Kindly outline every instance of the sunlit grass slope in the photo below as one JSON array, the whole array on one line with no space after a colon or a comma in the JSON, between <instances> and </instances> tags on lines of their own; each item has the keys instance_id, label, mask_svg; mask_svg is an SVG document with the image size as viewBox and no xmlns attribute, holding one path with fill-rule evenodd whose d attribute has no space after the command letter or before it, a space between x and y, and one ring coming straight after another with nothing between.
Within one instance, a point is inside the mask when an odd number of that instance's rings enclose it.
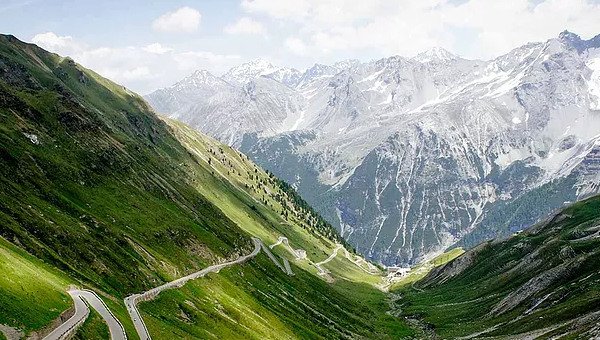
<instances>
[{"instance_id":1,"label":"sunlit grass slope","mask_svg":"<svg viewBox=\"0 0 600 340\"><path fill-rule=\"evenodd\" d=\"M71 299L66 292L67 288L72 281L56 270L8 242L0 237L0 324L26 331L37 330L50 322L71 305Z\"/></svg>"}]
</instances>

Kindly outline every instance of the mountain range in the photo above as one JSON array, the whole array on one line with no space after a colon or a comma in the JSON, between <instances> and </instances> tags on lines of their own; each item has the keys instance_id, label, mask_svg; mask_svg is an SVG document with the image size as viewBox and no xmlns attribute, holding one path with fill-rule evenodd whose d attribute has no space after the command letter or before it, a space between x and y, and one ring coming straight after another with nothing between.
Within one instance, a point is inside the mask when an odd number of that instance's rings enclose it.
<instances>
[{"instance_id":1,"label":"mountain range","mask_svg":"<svg viewBox=\"0 0 600 340\"><path fill-rule=\"evenodd\" d=\"M460 246L470 247L490 238L502 238L533 224L565 204L598 192L600 185L600 36L586 41L566 30L557 37L544 42L526 44L492 60L467 60L438 47L410 58L396 56L365 62L348 60L329 65L316 64L304 71L275 66L263 60L256 60L236 67L219 77L201 70L168 88L155 91L145 97L158 112L186 123L197 129L241 150L259 164L290 183L360 252L372 260L388 265L409 265L431 258L449 248Z\"/></svg>"},{"instance_id":2,"label":"mountain range","mask_svg":"<svg viewBox=\"0 0 600 340\"><path fill-rule=\"evenodd\" d=\"M457 247L409 269L386 268L367 262L290 184L262 168L243 153L176 120L158 116L140 96L78 64L73 59L53 54L9 35L0 35L0 273L0 339L333 339L419 339L492 337L497 338L599 338L600 313L600 195L578 202L507 239L483 242L465 251ZM527 211L549 208L548 198L572 187L594 172L588 153L561 183L549 182L526 194L532 204ZM279 146L308 146L320 137L315 131L298 131L266 137L256 133L249 137L266 145L271 137L294 142ZM502 210L492 210L521 216L523 209L511 202ZM274 157L304 164L298 154L273 153ZM509 184L525 167L497 176ZM360 67L360 63L348 61L332 68ZM423 165L410 178L419 178L428 168ZM446 55L439 51L422 55L424 59ZM369 180L367 170L355 170L355 174ZM228 82L212 79L218 86L233 86ZM356 182L358 177L349 177L341 186ZM323 66L321 75L334 71ZM326 185L315 176L315 185ZM210 79L200 71L196 76Z\"/></svg>"}]
</instances>

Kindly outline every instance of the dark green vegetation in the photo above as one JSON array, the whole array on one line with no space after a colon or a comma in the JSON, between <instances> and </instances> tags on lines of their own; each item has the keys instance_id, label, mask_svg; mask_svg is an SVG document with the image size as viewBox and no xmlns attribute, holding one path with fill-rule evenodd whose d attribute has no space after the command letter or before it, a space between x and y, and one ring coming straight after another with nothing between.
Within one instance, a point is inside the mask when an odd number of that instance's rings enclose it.
<instances>
[{"instance_id":1,"label":"dark green vegetation","mask_svg":"<svg viewBox=\"0 0 600 340\"><path fill-rule=\"evenodd\" d=\"M264 325L252 322L251 311L258 310L279 326L268 333L273 337L308 337L318 333L328 337L342 337L352 333L375 336L407 334L408 329L401 320L385 315L385 295L372 286L358 282L377 282L380 278L355 265L330 284L318 277L312 264L328 257L341 238L289 188L284 187L238 152L177 124L159 119L140 97L65 58L50 53L12 37L0 35L0 257L3 276L0 280L0 324L30 333L42 329L72 304L66 291L70 285L95 289L123 324L130 338L137 338L122 301L123 297L146 290L204 267L251 252L250 236L258 236L269 245L285 235L293 247L306 250L308 260L296 260L285 247L279 245L274 252L291 260L296 276L285 276L260 256L243 265L212 276L206 284L201 278L179 290L165 292L157 301L142 305L142 312L158 316L149 321L152 333L178 334L182 326L164 316L173 303L192 291L211 295L203 287L226 293L212 296L213 300L222 301L232 291L241 294L242 315L256 330L234 329L229 335L267 334ZM216 330L236 313L209 304L200 306L209 315L219 314L223 318L212 322ZM104 328L93 313L78 335L84 338ZM196 321L186 323L185 334L199 334L205 326L198 313ZM310 308L287 303L294 310L288 317L282 304L296 296ZM341 256L327 265L350 266L351 262ZM259 293L256 287L263 293L270 289L275 302Z\"/></svg>"},{"instance_id":2,"label":"dark green vegetation","mask_svg":"<svg viewBox=\"0 0 600 340\"><path fill-rule=\"evenodd\" d=\"M178 273L201 267L240 248L251 248L246 235L188 183L190 179L176 164L192 161L186 151L169 132L165 124L156 117L139 97L79 66L69 59L50 54L32 45L25 44L9 36L1 36L0 45L0 235L11 242L76 277L94 283L105 290L121 296L126 291L148 289L157 282L176 277Z\"/></svg>"},{"instance_id":3,"label":"dark green vegetation","mask_svg":"<svg viewBox=\"0 0 600 340\"><path fill-rule=\"evenodd\" d=\"M319 233L344 245L348 249L354 250L336 231L334 227L317 213L288 183L278 178L267 170L269 176L269 180L281 190L282 194L276 196L276 200L282 200L284 196L292 201L294 206L300 207L301 211L296 214L298 218L306 219Z\"/></svg>"},{"instance_id":4,"label":"dark green vegetation","mask_svg":"<svg viewBox=\"0 0 600 340\"><path fill-rule=\"evenodd\" d=\"M402 296L396 303L405 315L414 315L435 329L444 339L483 332L482 336L502 336L515 335L520 338L529 335L548 337L559 336L567 338L590 338L599 335L600 309L600 197L595 197L571 206L544 223L539 224L505 241L485 243L471 250L444 266L435 269L427 276L412 287L406 287L398 291Z\"/></svg>"},{"instance_id":5,"label":"dark green vegetation","mask_svg":"<svg viewBox=\"0 0 600 340\"><path fill-rule=\"evenodd\" d=\"M83 324L77 331L73 337L73 339L78 340L89 340L106 339L110 338L110 335L108 327L104 322L100 315L93 309L90 309L90 314L86 320Z\"/></svg>"}]
</instances>

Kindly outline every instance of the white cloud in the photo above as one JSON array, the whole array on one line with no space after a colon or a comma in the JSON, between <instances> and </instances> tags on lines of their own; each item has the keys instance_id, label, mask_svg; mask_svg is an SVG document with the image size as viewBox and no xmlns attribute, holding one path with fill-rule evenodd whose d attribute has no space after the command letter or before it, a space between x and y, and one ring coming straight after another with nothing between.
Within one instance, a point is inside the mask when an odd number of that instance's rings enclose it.
<instances>
[{"instance_id":1,"label":"white cloud","mask_svg":"<svg viewBox=\"0 0 600 340\"><path fill-rule=\"evenodd\" d=\"M172 49L167 47L162 46L160 43L152 43L154 44L150 44L144 47L143 48L144 51L155 54L163 54L172 51Z\"/></svg>"},{"instance_id":2,"label":"white cloud","mask_svg":"<svg viewBox=\"0 0 600 340\"><path fill-rule=\"evenodd\" d=\"M41 33L34 36L31 41L37 45L43 48L53 52L62 54L67 55L73 53L81 48L76 44L71 36L60 36L52 32L47 32L45 33Z\"/></svg>"},{"instance_id":3,"label":"white cloud","mask_svg":"<svg viewBox=\"0 0 600 340\"><path fill-rule=\"evenodd\" d=\"M488 58L504 53L517 46L534 41L542 41L555 36L565 28L588 37L600 33L600 2L593 0L549 0L533 2L529 0L505 0L501 1L475 0L452 1L448 0L372 0L368 1L342 0L241 0L241 6L244 11L258 15L264 15L282 23L296 25L296 38L283 41L290 51L303 50L298 41L302 41L312 55L369 51L376 51L383 55L397 54L409 56L438 45L453 51L468 38L474 53L468 57ZM466 31L473 32L471 36L460 35Z\"/></svg>"},{"instance_id":4,"label":"white cloud","mask_svg":"<svg viewBox=\"0 0 600 340\"><path fill-rule=\"evenodd\" d=\"M298 17L303 16L308 12L311 5L311 1L303 0L242 0L241 7L249 12L264 13L276 18L287 18L292 16L296 16Z\"/></svg>"},{"instance_id":5,"label":"white cloud","mask_svg":"<svg viewBox=\"0 0 600 340\"><path fill-rule=\"evenodd\" d=\"M81 64L118 83L144 94L161 87L168 86L186 76L193 71L199 69L206 69L216 73L223 72L241 61L238 55L224 55L202 51L176 51L156 43L145 46L111 47L93 47L80 42L69 36L61 36L51 32L34 35L31 41L48 50L63 55L68 55Z\"/></svg>"},{"instance_id":6,"label":"white cloud","mask_svg":"<svg viewBox=\"0 0 600 340\"><path fill-rule=\"evenodd\" d=\"M165 13L151 23L154 30L162 32L176 32L191 33L197 31L201 20L201 14L198 10L188 7L182 7L174 11Z\"/></svg>"},{"instance_id":7,"label":"white cloud","mask_svg":"<svg viewBox=\"0 0 600 340\"><path fill-rule=\"evenodd\" d=\"M494 56L526 43L534 41L542 41L555 36L560 32L567 29L588 38L600 33L600 3L586 0L547 0L534 6L527 0L520 0L492 2L481 0L473 0L447 11L446 21L450 24L460 27L465 27L477 30L480 48L484 51L485 56Z\"/></svg>"},{"instance_id":8,"label":"white cloud","mask_svg":"<svg viewBox=\"0 0 600 340\"><path fill-rule=\"evenodd\" d=\"M147 66L141 66L128 70L126 70L120 77L121 79L126 80L137 80L150 79L152 78L152 74L150 70Z\"/></svg>"},{"instance_id":9,"label":"white cloud","mask_svg":"<svg viewBox=\"0 0 600 340\"><path fill-rule=\"evenodd\" d=\"M241 34L256 35L260 35L265 33L265 28L263 24L251 18L247 17L243 17L236 21L236 22L229 25L224 28L224 32L228 34Z\"/></svg>"},{"instance_id":10,"label":"white cloud","mask_svg":"<svg viewBox=\"0 0 600 340\"><path fill-rule=\"evenodd\" d=\"M296 37L290 37L285 40L285 47L293 53L299 55L305 55L307 51L307 47L304 42L304 41Z\"/></svg>"}]
</instances>

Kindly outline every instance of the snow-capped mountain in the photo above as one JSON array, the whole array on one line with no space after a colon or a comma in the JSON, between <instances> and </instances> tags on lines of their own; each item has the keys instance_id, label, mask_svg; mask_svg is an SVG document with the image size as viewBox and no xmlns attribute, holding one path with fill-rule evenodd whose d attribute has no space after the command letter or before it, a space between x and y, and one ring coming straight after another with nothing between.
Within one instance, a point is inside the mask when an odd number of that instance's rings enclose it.
<instances>
[{"instance_id":1,"label":"snow-capped mountain","mask_svg":"<svg viewBox=\"0 0 600 340\"><path fill-rule=\"evenodd\" d=\"M268 61L261 59L256 59L251 61L232 68L221 77L222 79L231 84L236 85L240 85L244 84L249 81L260 76L274 72L278 69Z\"/></svg>"},{"instance_id":2,"label":"snow-capped mountain","mask_svg":"<svg viewBox=\"0 0 600 340\"><path fill-rule=\"evenodd\" d=\"M245 84L250 81L261 76L273 79L281 83L292 87L296 86L298 81L302 74L303 73L293 68L281 67L275 66L270 62L263 59L256 59L232 68L228 72L221 76L221 79L233 85L239 86Z\"/></svg>"},{"instance_id":3,"label":"snow-capped mountain","mask_svg":"<svg viewBox=\"0 0 600 340\"><path fill-rule=\"evenodd\" d=\"M387 264L410 264L455 245L472 245L486 238L501 237L526 227L565 203L600 190L600 36L586 41L571 32L565 32L543 43L529 43L491 61L466 60L438 47L411 58L396 56L368 62L346 61L331 65L317 64L291 78L268 76L282 69L261 61L255 68L245 65L229 72L214 83L216 91L172 88L157 91L147 98L153 106L241 149L262 165L296 186L303 196L327 217L357 249L369 257Z\"/></svg>"},{"instance_id":4,"label":"snow-capped mountain","mask_svg":"<svg viewBox=\"0 0 600 340\"><path fill-rule=\"evenodd\" d=\"M181 110L193 105L204 98L209 97L221 91L226 91L232 86L220 78L213 75L209 72L205 70L199 70L168 88L158 90L152 93L152 96L155 110L162 112L168 112L172 114L176 114Z\"/></svg>"},{"instance_id":5,"label":"snow-capped mountain","mask_svg":"<svg viewBox=\"0 0 600 340\"><path fill-rule=\"evenodd\" d=\"M270 78L291 87L296 87L303 73L293 68L289 68L281 67L270 73L263 75L265 77Z\"/></svg>"},{"instance_id":6,"label":"snow-capped mountain","mask_svg":"<svg viewBox=\"0 0 600 340\"><path fill-rule=\"evenodd\" d=\"M412 59L422 63L439 62L444 62L454 60L459 58L459 57L440 47L435 47L431 49L420 53Z\"/></svg>"}]
</instances>

